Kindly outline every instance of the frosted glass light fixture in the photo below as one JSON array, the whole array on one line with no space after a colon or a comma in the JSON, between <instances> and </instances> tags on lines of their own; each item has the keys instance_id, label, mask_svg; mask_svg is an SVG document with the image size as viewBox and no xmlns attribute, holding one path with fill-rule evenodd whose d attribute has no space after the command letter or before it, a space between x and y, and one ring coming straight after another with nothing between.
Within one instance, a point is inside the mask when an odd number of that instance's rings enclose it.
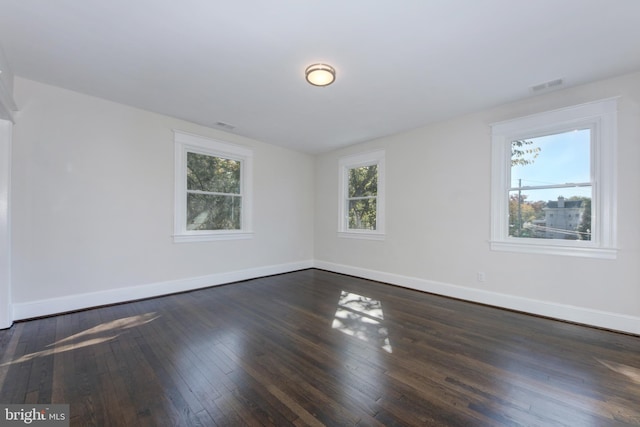
<instances>
[{"instance_id":1,"label":"frosted glass light fixture","mask_svg":"<svg viewBox=\"0 0 640 427\"><path fill-rule=\"evenodd\" d=\"M308 82L312 85L317 86L327 86L331 84L335 81L335 69L328 65L319 63L308 66L305 71L305 77Z\"/></svg>"}]
</instances>

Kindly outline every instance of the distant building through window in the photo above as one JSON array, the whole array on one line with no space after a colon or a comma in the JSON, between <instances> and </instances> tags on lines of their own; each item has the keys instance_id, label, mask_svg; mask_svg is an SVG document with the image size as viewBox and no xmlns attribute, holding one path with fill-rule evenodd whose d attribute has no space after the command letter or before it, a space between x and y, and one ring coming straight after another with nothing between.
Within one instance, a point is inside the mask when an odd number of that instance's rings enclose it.
<instances>
[{"instance_id":1,"label":"distant building through window","mask_svg":"<svg viewBox=\"0 0 640 427\"><path fill-rule=\"evenodd\" d=\"M554 239L577 240L590 240L591 236L589 214L585 215L585 210L590 210L590 205L585 199L577 200L566 200L561 196L555 201L549 201L543 209L544 215L544 219L536 219L524 225L532 231L532 237L539 238Z\"/></svg>"},{"instance_id":2,"label":"distant building through window","mask_svg":"<svg viewBox=\"0 0 640 427\"><path fill-rule=\"evenodd\" d=\"M610 99L552 111L494 124L492 128L492 197L491 248L495 250L608 258L615 258L616 200L615 181L617 100Z\"/></svg>"}]
</instances>

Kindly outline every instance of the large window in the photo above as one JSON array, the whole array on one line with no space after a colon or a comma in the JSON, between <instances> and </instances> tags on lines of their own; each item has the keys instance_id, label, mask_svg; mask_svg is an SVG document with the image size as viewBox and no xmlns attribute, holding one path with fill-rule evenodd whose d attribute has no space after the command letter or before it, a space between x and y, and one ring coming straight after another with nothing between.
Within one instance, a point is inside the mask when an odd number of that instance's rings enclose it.
<instances>
[{"instance_id":1,"label":"large window","mask_svg":"<svg viewBox=\"0 0 640 427\"><path fill-rule=\"evenodd\" d=\"M511 141L511 158L509 198L509 236L523 238L577 240L591 240L591 206L594 184L590 173L592 128L573 130L522 140Z\"/></svg>"},{"instance_id":2,"label":"large window","mask_svg":"<svg viewBox=\"0 0 640 427\"><path fill-rule=\"evenodd\" d=\"M176 201L174 241L179 242L246 238L251 237L251 170L252 151L246 148L180 132L175 132L175 187Z\"/></svg>"},{"instance_id":3,"label":"large window","mask_svg":"<svg viewBox=\"0 0 640 427\"><path fill-rule=\"evenodd\" d=\"M615 160L616 100L605 100L498 123L492 126L493 147L492 216L492 249L514 251L572 255L611 258L615 257Z\"/></svg>"},{"instance_id":4,"label":"large window","mask_svg":"<svg viewBox=\"0 0 640 427\"><path fill-rule=\"evenodd\" d=\"M340 160L340 167L339 232L342 237L350 237L376 239L384 239L384 150L345 157Z\"/></svg>"}]
</instances>

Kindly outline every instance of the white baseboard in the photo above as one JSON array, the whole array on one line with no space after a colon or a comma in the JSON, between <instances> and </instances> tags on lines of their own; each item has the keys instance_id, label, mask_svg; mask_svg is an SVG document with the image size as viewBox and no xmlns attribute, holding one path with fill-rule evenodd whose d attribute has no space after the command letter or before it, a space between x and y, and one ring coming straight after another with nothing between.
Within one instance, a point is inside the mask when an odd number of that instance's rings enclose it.
<instances>
[{"instance_id":1,"label":"white baseboard","mask_svg":"<svg viewBox=\"0 0 640 427\"><path fill-rule=\"evenodd\" d=\"M313 267L313 260L292 263L267 266L190 278L155 283L88 293L70 295L43 300L13 304L13 320L19 320L45 316L105 305L125 302L182 292L277 274L285 273Z\"/></svg>"},{"instance_id":2,"label":"white baseboard","mask_svg":"<svg viewBox=\"0 0 640 427\"><path fill-rule=\"evenodd\" d=\"M439 282L417 278L316 260L313 265L316 268L382 282L413 289L459 299L494 306L586 325L640 335L640 317L607 312L580 307L537 300Z\"/></svg>"},{"instance_id":3,"label":"white baseboard","mask_svg":"<svg viewBox=\"0 0 640 427\"><path fill-rule=\"evenodd\" d=\"M77 310L182 292L310 268L316 268L382 282L421 291L518 311L602 328L640 335L640 317L631 316L545 301L536 300L407 276L316 260L310 260L293 263L267 266L184 279L175 280L108 290L13 304L13 320L19 320L45 316Z\"/></svg>"}]
</instances>

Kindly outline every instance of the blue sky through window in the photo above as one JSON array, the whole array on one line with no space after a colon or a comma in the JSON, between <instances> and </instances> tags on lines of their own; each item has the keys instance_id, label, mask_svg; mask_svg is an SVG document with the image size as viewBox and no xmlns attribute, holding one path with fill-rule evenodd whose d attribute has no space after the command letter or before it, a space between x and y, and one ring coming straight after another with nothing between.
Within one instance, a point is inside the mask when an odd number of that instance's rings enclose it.
<instances>
[{"instance_id":1,"label":"blue sky through window","mask_svg":"<svg viewBox=\"0 0 640 427\"><path fill-rule=\"evenodd\" d=\"M539 186L572 183L590 183L590 147L591 129L579 129L571 131L539 137L525 139L534 143L523 148L540 148L537 158L533 159L533 163L525 165L516 165L511 167L511 188L518 187L520 179L522 187L531 186ZM591 187L573 187L569 188L528 190L523 192L527 196L527 201L531 202L540 200L544 201L557 200L558 196L569 198L574 196L591 197ZM530 159L531 155L525 158Z\"/></svg>"}]
</instances>

